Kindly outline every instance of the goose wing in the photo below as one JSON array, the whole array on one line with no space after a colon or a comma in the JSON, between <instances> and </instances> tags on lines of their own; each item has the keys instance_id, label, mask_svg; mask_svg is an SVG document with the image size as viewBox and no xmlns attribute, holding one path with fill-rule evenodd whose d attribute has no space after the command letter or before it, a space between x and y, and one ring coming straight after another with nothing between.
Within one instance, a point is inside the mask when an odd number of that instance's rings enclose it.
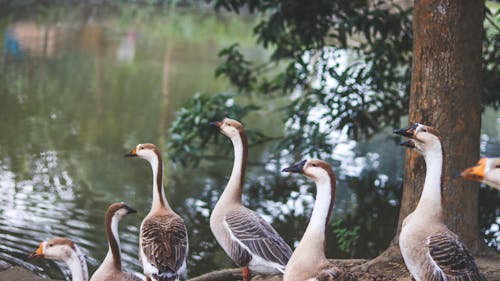
<instances>
[{"instance_id":1,"label":"goose wing","mask_svg":"<svg viewBox=\"0 0 500 281\"><path fill-rule=\"evenodd\" d=\"M232 211L226 214L225 220L234 240L245 249L235 249L234 255L242 254L240 253L245 250L266 260L272 262L285 266L292 255L292 250L271 225L254 212L245 208L241 208ZM230 254L234 254L232 250Z\"/></svg>"},{"instance_id":2,"label":"goose wing","mask_svg":"<svg viewBox=\"0 0 500 281\"><path fill-rule=\"evenodd\" d=\"M453 232L446 232L429 236L427 241L428 253L431 260L426 276L426 280L441 280L445 281L449 280L458 281L486 281L486 279L479 270L473 258L463 244Z\"/></svg>"},{"instance_id":3,"label":"goose wing","mask_svg":"<svg viewBox=\"0 0 500 281\"><path fill-rule=\"evenodd\" d=\"M148 262L158 270L158 276L164 275L168 276L177 274L185 261L188 247L188 239L186 227L182 219L177 214L161 214L148 219L143 222L141 234L141 244L144 255Z\"/></svg>"}]
</instances>

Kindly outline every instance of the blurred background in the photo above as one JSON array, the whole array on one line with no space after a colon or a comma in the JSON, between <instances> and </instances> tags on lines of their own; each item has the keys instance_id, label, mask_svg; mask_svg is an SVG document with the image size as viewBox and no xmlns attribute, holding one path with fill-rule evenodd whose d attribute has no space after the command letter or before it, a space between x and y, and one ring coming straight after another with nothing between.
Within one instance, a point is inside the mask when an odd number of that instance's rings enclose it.
<instances>
[{"instance_id":1,"label":"blurred background","mask_svg":"<svg viewBox=\"0 0 500 281\"><path fill-rule=\"evenodd\" d=\"M70 272L45 260L27 260L27 256L42 241L53 236L63 236L73 239L86 254L90 272L95 270L107 252L103 215L110 203L123 201L139 211L123 220L120 226L124 269L141 272L137 257L139 224L149 210L152 196L150 166L145 160L123 158L124 154L140 143L151 142L159 145L165 156L165 189L170 204L184 219L189 229L190 247L188 274L193 277L212 270L234 266L210 233L208 217L229 176L232 165L232 147L230 141L202 121L184 122L188 116L197 117L196 113L223 104L226 108L220 112L213 112L214 117L230 116L241 119L249 132L251 146L244 195L245 204L263 214L291 245L296 245L305 228L314 198L313 184L300 177L281 174L280 169L302 157L320 157L332 163L338 176L338 190L328 244L328 256L366 258L374 257L386 248L394 235L399 212L404 153L387 125L363 138L355 138L348 128L320 133L329 127L321 122L325 108L315 107L306 118L318 122L317 142L312 141L306 145L322 148L309 153L302 153L303 148L290 140L283 142L283 136L298 126L298 122L287 120L285 107L296 100L298 92L263 97L255 94L237 95L244 91L223 74L228 55L235 59L233 43L248 61L265 65L275 53L259 44L253 29L262 18L244 9L238 14L216 9L217 3L198 1L143 1L138 3L99 1L55 1L0 1L0 51L0 259L32 270L44 276L60 279L68 278ZM500 250L500 201L498 191L481 186L481 231L487 244L493 249ZM481 149L483 155L500 157L500 111L486 105L483 115ZM336 63L341 69L360 58L355 53L344 49L336 52ZM189 135L198 130L205 132L208 138L200 140ZM275 73L286 70L286 64L276 67ZM319 80L310 84L335 83ZM400 117L401 123L406 124L405 116Z\"/></svg>"}]
</instances>

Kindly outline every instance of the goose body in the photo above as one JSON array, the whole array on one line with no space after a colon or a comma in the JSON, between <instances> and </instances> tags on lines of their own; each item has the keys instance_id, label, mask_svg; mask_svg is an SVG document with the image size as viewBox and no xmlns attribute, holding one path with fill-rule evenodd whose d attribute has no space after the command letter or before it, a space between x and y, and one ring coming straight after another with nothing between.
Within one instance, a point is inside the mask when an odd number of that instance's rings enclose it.
<instances>
[{"instance_id":1,"label":"goose body","mask_svg":"<svg viewBox=\"0 0 500 281\"><path fill-rule=\"evenodd\" d=\"M441 179L444 162L442 145L438 131L431 127L416 123L405 129L396 130L395 133L411 138L402 144L415 150L424 156L426 164L426 177L421 197L415 210L404 219L399 239L399 244L404 261L413 278L417 281L437 280L442 281L463 281L467 280L474 281L478 280L485 281L484 277L479 271L473 258L455 233L449 230L443 222L441 196Z\"/></svg>"},{"instance_id":2,"label":"goose body","mask_svg":"<svg viewBox=\"0 0 500 281\"><path fill-rule=\"evenodd\" d=\"M88 281L89 279L87 264L84 256L77 245L69 239L65 238L54 238L40 243L36 251L31 254L30 257L40 257L55 260L62 261L66 263L70 270L72 277L72 281Z\"/></svg>"},{"instance_id":3,"label":"goose body","mask_svg":"<svg viewBox=\"0 0 500 281\"><path fill-rule=\"evenodd\" d=\"M118 224L121 219L128 214L137 212L123 203L113 203L108 209L105 216L106 234L109 246L108 252L104 260L99 267L94 273L89 281L141 281L142 279L132 273L122 271L121 258L121 252L120 241L118 233Z\"/></svg>"},{"instance_id":4,"label":"goose body","mask_svg":"<svg viewBox=\"0 0 500 281\"><path fill-rule=\"evenodd\" d=\"M329 164L323 161L314 159L307 161L305 160L293 166L284 169L283 171L303 174L314 181L316 185L317 194L310 220L305 232L299 244L293 253L286 267L283 281L316 281L338 280L342 281L347 280L354 280L351 275L327 260L325 253L326 242L325 241L327 228L335 200L336 182L335 175Z\"/></svg>"},{"instance_id":5,"label":"goose body","mask_svg":"<svg viewBox=\"0 0 500 281\"><path fill-rule=\"evenodd\" d=\"M500 158L481 158L478 162L476 166L471 167L465 170L460 175L465 179L479 181L499 190L500 190Z\"/></svg>"},{"instance_id":6,"label":"goose body","mask_svg":"<svg viewBox=\"0 0 500 281\"><path fill-rule=\"evenodd\" d=\"M166 199L163 188L163 164L161 154L158 148L153 144L140 144L125 156L132 157L139 157L147 160L151 165L153 173L153 200L151 210L143 220L140 229L139 255L143 268L147 280L164 281L179 280L181 276L186 274L186 260L188 249L188 237L186 227L182 218L171 209Z\"/></svg>"},{"instance_id":7,"label":"goose body","mask_svg":"<svg viewBox=\"0 0 500 281\"><path fill-rule=\"evenodd\" d=\"M215 206L210 217L210 226L215 238L228 255L238 266L243 268L244 281L248 279L249 271L261 274L276 274L283 273L286 265L292 253L291 249L271 225L255 212L243 206L241 200L243 179L244 179L248 149L246 136L243 126L236 120L226 118L221 122L214 122L221 132L230 138L233 144L235 156L232 172L228 184Z\"/></svg>"}]
</instances>

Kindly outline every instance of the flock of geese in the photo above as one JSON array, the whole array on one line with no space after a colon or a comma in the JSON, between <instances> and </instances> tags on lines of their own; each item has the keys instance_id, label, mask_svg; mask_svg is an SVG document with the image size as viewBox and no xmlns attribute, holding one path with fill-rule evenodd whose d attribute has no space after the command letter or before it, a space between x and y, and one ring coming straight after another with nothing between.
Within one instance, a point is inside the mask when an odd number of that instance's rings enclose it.
<instances>
[{"instance_id":1,"label":"flock of geese","mask_svg":"<svg viewBox=\"0 0 500 281\"><path fill-rule=\"evenodd\" d=\"M305 232L294 252L272 226L257 213L243 206L241 198L248 151L247 138L242 123L226 117L223 121L211 122L232 141L234 152L234 162L230 178L210 217L210 227L217 241L227 254L242 270L244 281L249 280L250 272L256 274L283 274L284 281L356 280L354 276L325 257L325 238L335 199L336 185L335 173L327 162L315 159L303 161L282 170L286 172L302 174L316 183L316 198L311 217ZM404 220L399 240L400 248L406 265L413 278L418 281L437 280L447 281L486 280L478 269L474 260L458 237L443 224L441 197L441 179L444 162L442 142L437 130L429 126L416 123L407 128L393 131L408 138L402 145L414 150L425 157L427 171L422 194L416 209ZM153 197L151 209L140 225L139 258L147 281L163 281L178 280L186 275L186 260L189 246L186 226L181 217L172 210L165 196L163 185L163 164L160 150L154 144L139 144L125 156L142 158L150 163L153 174ZM136 211L123 203L114 203L106 211L105 222L109 250L103 262L90 279L92 281L107 281L144 280L139 276L122 271L118 230L119 221L125 216ZM31 257L42 257L66 262L71 271L73 281L89 281L89 276L85 259L77 245L67 238L55 238L41 243ZM490 159L482 158L477 165L462 172L462 178L484 182L500 190L500 159Z\"/></svg>"}]
</instances>

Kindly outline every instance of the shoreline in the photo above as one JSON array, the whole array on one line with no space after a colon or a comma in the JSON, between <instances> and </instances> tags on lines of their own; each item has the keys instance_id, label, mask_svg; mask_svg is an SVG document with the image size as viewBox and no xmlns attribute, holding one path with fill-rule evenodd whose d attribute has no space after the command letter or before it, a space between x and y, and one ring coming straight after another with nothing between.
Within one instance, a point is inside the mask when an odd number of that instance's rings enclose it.
<instances>
[{"instance_id":1,"label":"shoreline","mask_svg":"<svg viewBox=\"0 0 500 281\"><path fill-rule=\"evenodd\" d=\"M0 272L0 281L57 281L55 280L46 278L39 276L25 268L19 266L15 266L9 265L9 267L5 268L4 266Z\"/></svg>"}]
</instances>

